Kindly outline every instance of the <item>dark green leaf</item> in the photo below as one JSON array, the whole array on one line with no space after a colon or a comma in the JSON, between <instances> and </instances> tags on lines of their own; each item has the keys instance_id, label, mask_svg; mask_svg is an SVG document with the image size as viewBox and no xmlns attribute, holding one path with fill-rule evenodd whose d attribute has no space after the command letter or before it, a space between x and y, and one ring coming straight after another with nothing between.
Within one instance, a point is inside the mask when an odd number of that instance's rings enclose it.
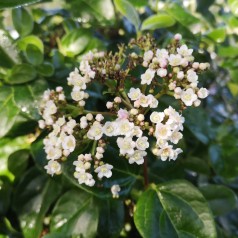
<instances>
[{"instance_id":1,"label":"dark green leaf","mask_svg":"<svg viewBox=\"0 0 238 238\"><path fill-rule=\"evenodd\" d=\"M15 177L17 177L21 176L27 167L28 166L29 154L29 150L18 150L10 155L8 159L8 168L11 173L14 174Z\"/></svg>"},{"instance_id":2,"label":"dark green leaf","mask_svg":"<svg viewBox=\"0 0 238 238\"><path fill-rule=\"evenodd\" d=\"M191 25L196 24L200 22L198 18L197 18L192 15L181 6L179 4L175 3L172 3L167 6L165 10L167 10L165 11L179 22L186 27L189 27Z\"/></svg>"},{"instance_id":3,"label":"dark green leaf","mask_svg":"<svg viewBox=\"0 0 238 238\"><path fill-rule=\"evenodd\" d=\"M236 200L237 202L236 194L230 189L229 188L222 185L208 185L199 188L202 193L209 203L209 204L214 215L218 216L220 215L224 215L233 210L236 206Z\"/></svg>"},{"instance_id":4,"label":"dark green leaf","mask_svg":"<svg viewBox=\"0 0 238 238\"><path fill-rule=\"evenodd\" d=\"M0 217L4 215L8 210L11 200L11 193L12 187L10 182L8 178L3 176L0 176Z\"/></svg>"},{"instance_id":5,"label":"dark green leaf","mask_svg":"<svg viewBox=\"0 0 238 238\"><path fill-rule=\"evenodd\" d=\"M177 236L176 231L168 216L168 215L165 210L163 210L160 216L159 230L161 238L167 238L169 237L178 238L178 234Z\"/></svg>"},{"instance_id":6,"label":"dark green leaf","mask_svg":"<svg viewBox=\"0 0 238 238\"><path fill-rule=\"evenodd\" d=\"M20 38L17 43L18 46L20 50L25 51L26 51L28 45L30 44L36 46L43 54L44 48L43 43L40 38L37 38L39 37L32 35L30 35L23 38Z\"/></svg>"},{"instance_id":7,"label":"dark green leaf","mask_svg":"<svg viewBox=\"0 0 238 238\"><path fill-rule=\"evenodd\" d=\"M144 30L155 30L159 28L164 28L169 27L175 24L175 22L174 18L169 15L165 14L159 14L151 16L143 21L141 29Z\"/></svg>"},{"instance_id":8,"label":"dark green leaf","mask_svg":"<svg viewBox=\"0 0 238 238\"><path fill-rule=\"evenodd\" d=\"M42 230L43 224L43 220L50 206L60 194L61 189L59 185L45 174L41 174L36 168L31 168L33 169L27 171L27 172L23 177L21 181L18 185L15 191L14 198L14 208L19 217L20 224L25 238L35 238L40 236Z\"/></svg>"},{"instance_id":9,"label":"dark green leaf","mask_svg":"<svg viewBox=\"0 0 238 238\"><path fill-rule=\"evenodd\" d=\"M32 32L34 24L32 17L29 13L28 11L23 8L16 8L12 10L12 17L13 23L15 28L21 36L23 36L27 35Z\"/></svg>"},{"instance_id":10,"label":"dark green leaf","mask_svg":"<svg viewBox=\"0 0 238 238\"><path fill-rule=\"evenodd\" d=\"M36 46L32 44L28 44L26 50L26 57L29 63L30 63L34 65L38 65L42 63L43 61L43 55L40 49Z\"/></svg>"},{"instance_id":11,"label":"dark green leaf","mask_svg":"<svg viewBox=\"0 0 238 238\"><path fill-rule=\"evenodd\" d=\"M136 30L138 30L140 26L140 21L139 16L137 12L133 6L129 1L125 0L114 0L115 5L118 11L124 16L135 26Z\"/></svg>"},{"instance_id":12,"label":"dark green leaf","mask_svg":"<svg viewBox=\"0 0 238 238\"><path fill-rule=\"evenodd\" d=\"M42 1L40 0L1 0L0 5L0 9L3 8L10 8L22 6L27 4L31 4Z\"/></svg>"},{"instance_id":13,"label":"dark green leaf","mask_svg":"<svg viewBox=\"0 0 238 238\"><path fill-rule=\"evenodd\" d=\"M34 80L37 74L35 69L32 65L28 64L19 64L21 65L16 65L12 68L11 73L9 77L9 83L14 84L19 84L28 82Z\"/></svg>"},{"instance_id":14,"label":"dark green leaf","mask_svg":"<svg viewBox=\"0 0 238 238\"><path fill-rule=\"evenodd\" d=\"M217 238L215 225L212 214L210 210L206 201L200 192L193 186L185 180L173 180L175 181L168 182L161 184L156 188L158 195L160 201L171 222L177 233L178 237L204 237Z\"/></svg>"},{"instance_id":15,"label":"dark green leaf","mask_svg":"<svg viewBox=\"0 0 238 238\"><path fill-rule=\"evenodd\" d=\"M78 190L71 190L64 194L58 201L53 210L51 220L50 229L52 233L57 232L65 235L65 237L75 235L80 235L84 237L90 238L95 236L97 230L98 220L98 210L93 201L92 196L82 191Z\"/></svg>"},{"instance_id":16,"label":"dark green leaf","mask_svg":"<svg viewBox=\"0 0 238 238\"><path fill-rule=\"evenodd\" d=\"M158 198L157 192L152 189L148 189L150 190L145 191L140 197L136 205L136 210L134 216L134 221L137 228L143 238L157 238L159 233L159 221L160 213L161 213L163 209L160 202Z\"/></svg>"},{"instance_id":17,"label":"dark green leaf","mask_svg":"<svg viewBox=\"0 0 238 238\"><path fill-rule=\"evenodd\" d=\"M124 206L123 201L119 200L110 200L106 199L108 200L101 200L99 206L100 204L100 212L98 228L98 232L101 237L105 238L114 237L118 237L124 225Z\"/></svg>"},{"instance_id":18,"label":"dark green leaf","mask_svg":"<svg viewBox=\"0 0 238 238\"><path fill-rule=\"evenodd\" d=\"M54 73L54 67L51 63L47 62L44 62L43 64L37 67L37 70L39 74L43 76L48 77L52 76Z\"/></svg>"}]
</instances>

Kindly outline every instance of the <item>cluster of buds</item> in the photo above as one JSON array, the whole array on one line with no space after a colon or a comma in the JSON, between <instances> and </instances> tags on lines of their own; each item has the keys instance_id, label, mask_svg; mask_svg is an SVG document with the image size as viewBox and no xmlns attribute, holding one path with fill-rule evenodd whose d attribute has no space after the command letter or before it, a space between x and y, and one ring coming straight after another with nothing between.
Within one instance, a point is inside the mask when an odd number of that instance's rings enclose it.
<instances>
[{"instance_id":1,"label":"cluster of buds","mask_svg":"<svg viewBox=\"0 0 238 238\"><path fill-rule=\"evenodd\" d=\"M62 88L45 92L41 108L41 114L43 118L39 123L41 128L49 127L53 130L44 141L45 149L49 162L46 168L51 175L60 173L60 160L63 161L75 148L78 141L92 141L92 149L90 153L78 155L78 160L73 162L75 169L74 175L80 184L84 184L88 186L94 186L96 182L95 175L100 180L105 177L109 179L112 175L113 166L103 161L104 153L112 140L116 142L119 155L127 160L129 164L143 164L149 149L157 157L163 161L176 160L182 149L175 147L182 138L183 124L185 120L181 113L187 106L196 106L200 105L200 100L208 96L208 91L204 88L198 88L198 74L208 68L210 64L194 62L193 50L188 48L185 44L181 44L181 36L177 34L167 49L158 49L149 36L144 36L130 43L127 47L121 46L117 53L90 52L83 57L79 67L69 74L68 83L72 88L71 96L74 107L80 107L80 116L75 117L75 121L72 117L62 116L61 110L57 107L58 101L62 99L66 103ZM108 110L102 112L90 111L86 110L88 97L91 96L86 86L95 82L100 83L106 88L113 99L104 103ZM170 106L160 112L158 107L161 96L168 94L180 101L180 113ZM119 185L114 185L111 190L114 197L118 197L120 190ZM134 68L140 68L143 72L137 79L133 75ZM127 81L132 85L128 88L125 87ZM136 53L132 50L136 47Z\"/></svg>"}]
</instances>

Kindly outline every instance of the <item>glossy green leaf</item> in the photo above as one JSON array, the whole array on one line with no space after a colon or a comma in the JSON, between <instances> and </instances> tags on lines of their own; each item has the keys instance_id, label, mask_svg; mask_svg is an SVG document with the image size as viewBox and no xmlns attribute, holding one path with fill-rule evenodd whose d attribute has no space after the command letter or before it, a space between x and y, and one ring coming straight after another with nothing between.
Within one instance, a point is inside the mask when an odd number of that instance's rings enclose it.
<instances>
[{"instance_id":1,"label":"glossy green leaf","mask_svg":"<svg viewBox=\"0 0 238 238\"><path fill-rule=\"evenodd\" d=\"M12 186L8 178L4 176L0 176L0 217L4 215L5 215L9 208L11 201L11 196Z\"/></svg>"},{"instance_id":2,"label":"glossy green leaf","mask_svg":"<svg viewBox=\"0 0 238 238\"><path fill-rule=\"evenodd\" d=\"M161 213L163 209L161 204L158 198L157 192L152 189L150 189L146 191L140 196L138 201L136 205L136 210L134 216L134 220L136 227L140 233L143 238L157 238L159 233L159 221L160 213Z\"/></svg>"},{"instance_id":3,"label":"glossy green leaf","mask_svg":"<svg viewBox=\"0 0 238 238\"><path fill-rule=\"evenodd\" d=\"M26 50L26 57L29 63L33 64L34 65L40 65L43 61L43 57L44 57L40 49L36 46L32 44L28 44Z\"/></svg>"},{"instance_id":4,"label":"glossy green leaf","mask_svg":"<svg viewBox=\"0 0 238 238\"><path fill-rule=\"evenodd\" d=\"M14 209L18 215L21 227L25 238L35 238L40 236L42 229L43 224L43 220L49 208L59 195L61 190L60 185L54 181L45 174L41 174L36 168L31 168L33 169L27 171L27 172L23 177L21 181L18 185L15 191L13 205L14 203Z\"/></svg>"},{"instance_id":5,"label":"glossy green leaf","mask_svg":"<svg viewBox=\"0 0 238 238\"><path fill-rule=\"evenodd\" d=\"M3 8L10 8L17 7L30 4L36 3L42 1L40 0L1 0L0 5L0 9Z\"/></svg>"},{"instance_id":6,"label":"glossy green leaf","mask_svg":"<svg viewBox=\"0 0 238 238\"><path fill-rule=\"evenodd\" d=\"M164 209L161 213L160 217L159 228L159 233L161 238L165 238L169 237L178 238L178 234L177 236L176 231L168 216L168 215Z\"/></svg>"},{"instance_id":7,"label":"glossy green leaf","mask_svg":"<svg viewBox=\"0 0 238 238\"><path fill-rule=\"evenodd\" d=\"M32 45L36 46L43 54L44 48L44 47L43 43L39 37L32 35L30 35L19 39L17 42L18 48L23 51L26 51L28 45Z\"/></svg>"},{"instance_id":8,"label":"glossy green leaf","mask_svg":"<svg viewBox=\"0 0 238 238\"><path fill-rule=\"evenodd\" d=\"M218 43L220 43L224 42L224 41L226 37L226 29L224 28L219 28L215 29L208 33L207 36L208 37Z\"/></svg>"},{"instance_id":9,"label":"glossy green leaf","mask_svg":"<svg viewBox=\"0 0 238 238\"><path fill-rule=\"evenodd\" d=\"M228 85L228 87L233 96L236 97L238 96L238 85L235 83L229 82Z\"/></svg>"},{"instance_id":10,"label":"glossy green leaf","mask_svg":"<svg viewBox=\"0 0 238 238\"><path fill-rule=\"evenodd\" d=\"M89 44L91 35L90 34L89 32L83 29L76 29L72 31L71 31L63 37L61 41L60 48L61 52L65 55L72 57L79 54L84 51L88 44Z\"/></svg>"},{"instance_id":11,"label":"glossy green leaf","mask_svg":"<svg viewBox=\"0 0 238 238\"><path fill-rule=\"evenodd\" d=\"M234 46L219 46L218 49L218 55L221 57L229 57L233 58L238 56L238 47Z\"/></svg>"},{"instance_id":12,"label":"glossy green leaf","mask_svg":"<svg viewBox=\"0 0 238 238\"><path fill-rule=\"evenodd\" d=\"M143 21L141 28L143 30L155 30L159 28L164 28L169 27L175 24L176 20L175 22L174 18L169 15L165 14L159 14L151 16Z\"/></svg>"},{"instance_id":13,"label":"glossy green leaf","mask_svg":"<svg viewBox=\"0 0 238 238\"><path fill-rule=\"evenodd\" d=\"M209 204L214 215L218 216L220 215L224 215L233 210L236 206L237 199L236 195L232 190L225 186L221 185L206 185L208 186L203 186L199 188L202 193L209 203Z\"/></svg>"},{"instance_id":14,"label":"glossy green leaf","mask_svg":"<svg viewBox=\"0 0 238 238\"><path fill-rule=\"evenodd\" d=\"M9 52L6 50L4 48L4 44L3 47L1 44L0 46L0 67L2 67L11 68L15 63L13 58L11 57L10 52Z\"/></svg>"},{"instance_id":15,"label":"glossy green leaf","mask_svg":"<svg viewBox=\"0 0 238 238\"><path fill-rule=\"evenodd\" d=\"M28 165L29 159L29 150L25 150L27 149L23 150L19 150L11 154L8 159L8 168L11 173L14 174L15 177L20 177L26 169Z\"/></svg>"},{"instance_id":16,"label":"glossy green leaf","mask_svg":"<svg viewBox=\"0 0 238 238\"><path fill-rule=\"evenodd\" d=\"M41 79L42 80L36 80L30 83L22 85L17 85L12 88L13 92L14 102L15 100L16 105L21 111L21 113L25 115L30 119L35 120L39 120L40 118L39 112L38 110L38 106L41 99L44 91L48 89L48 84L45 80Z\"/></svg>"},{"instance_id":17,"label":"glossy green leaf","mask_svg":"<svg viewBox=\"0 0 238 238\"><path fill-rule=\"evenodd\" d=\"M238 2L235 0L228 0L228 3L231 10L233 14L237 17L238 15Z\"/></svg>"},{"instance_id":18,"label":"glossy green leaf","mask_svg":"<svg viewBox=\"0 0 238 238\"><path fill-rule=\"evenodd\" d=\"M124 206L123 201L119 200L112 200L106 199L108 200L101 200L99 204L100 210L99 217L98 232L99 236L104 238L117 237L120 233L124 225L124 217L125 215L124 210Z\"/></svg>"},{"instance_id":19,"label":"glossy green leaf","mask_svg":"<svg viewBox=\"0 0 238 238\"><path fill-rule=\"evenodd\" d=\"M20 84L28 82L34 80L37 74L35 69L32 65L28 64L18 64L20 65L15 65L12 69L9 78L9 83L12 84Z\"/></svg>"},{"instance_id":20,"label":"glossy green leaf","mask_svg":"<svg viewBox=\"0 0 238 238\"><path fill-rule=\"evenodd\" d=\"M2 137L7 134L10 129L12 128L15 122L16 118L19 113L19 110L14 101L13 97L13 93L11 88L9 87L1 87L0 94L0 119L1 117L0 124L0 137Z\"/></svg>"},{"instance_id":21,"label":"glossy green leaf","mask_svg":"<svg viewBox=\"0 0 238 238\"><path fill-rule=\"evenodd\" d=\"M48 77L52 76L54 73L54 67L51 63L47 62L42 63L44 64L38 66L37 69L38 73L43 76Z\"/></svg>"},{"instance_id":22,"label":"glossy green leaf","mask_svg":"<svg viewBox=\"0 0 238 238\"><path fill-rule=\"evenodd\" d=\"M157 186L156 190L160 201L172 224L176 231L178 237L204 237L217 238L215 225L212 214L205 199L202 195L197 188L185 180L175 180L168 182L164 183Z\"/></svg>"},{"instance_id":23,"label":"glossy green leaf","mask_svg":"<svg viewBox=\"0 0 238 238\"><path fill-rule=\"evenodd\" d=\"M118 11L124 16L135 26L136 30L138 30L140 26L140 21L139 16L137 12L131 3L127 0L114 0L115 5Z\"/></svg>"},{"instance_id":24,"label":"glossy green leaf","mask_svg":"<svg viewBox=\"0 0 238 238\"><path fill-rule=\"evenodd\" d=\"M176 3L172 3L168 5L165 10L170 16L174 18L183 25L183 26L188 27L191 25L196 24L200 22L198 18L195 17L186 10L183 7Z\"/></svg>"},{"instance_id":25,"label":"glossy green leaf","mask_svg":"<svg viewBox=\"0 0 238 238\"><path fill-rule=\"evenodd\" d=\"M32 32L34 24L32 17L26 9L22 8L16 8L12 10L12 17L13 23L15 28L21 36L25 36Z\"/></svg>"},{"instance_id":26,"label":"glossy green leaf","mask_svg":"<svg viewBox=\"0 0 238 238\"><path fill-rule=\"evenodd\" d=\"M93 197L85 192L78 190L71 190L64 194L58 201L53 210L51 220L50 229L52 233L57 232L63 234L67 237L68 236L79 235L85 237L94 237L97 231L98 219L98 210L93 201Z\"/></svg>"}]
</instances>

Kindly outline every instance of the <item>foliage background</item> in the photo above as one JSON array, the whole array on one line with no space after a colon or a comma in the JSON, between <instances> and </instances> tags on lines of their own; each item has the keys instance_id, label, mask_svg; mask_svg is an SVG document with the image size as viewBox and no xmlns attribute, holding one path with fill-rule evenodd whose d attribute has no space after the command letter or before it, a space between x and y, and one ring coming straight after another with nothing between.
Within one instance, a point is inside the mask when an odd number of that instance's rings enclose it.
<instances>
[{"instance_id":1,"label":"foliage background","mask_svg":"<svg viewBox=\"0 0 238 238\"><path fill-rule=\"evenodd\" d=\"M69 237L197 237L238 237L238 215L236 195L238 191L238 126L237 122L238 72L237 68L238 46L238 2L234 0L179 0L175 1L117 0L64 0L60 1L8 0L0 0L0 169L0 237L52 238ZM115 51L118 43L127 43L132 38L149 32L154 36L161 47L177 32L181 33L188 45L199 52L196 56L200 61L211 62L211 71L203 75L202 84L210 90L210 95L202 107L185 111L186 125L182 146L184 153L174 162L163 162L153 159L149 160L149 181L158 185L155 190L153 186L144 192L142 168L127 165L116 161L118 169L110 182L104 184L104 188L95 188L91 189L78 185L72 176L70 161L66 162L63 175L51 178L47 176L43 168L46 160L42 147L42 139L45 135L40 133L37 127L38 116L37 105L44 89L62 85L67 92L66 79L70 71L79 64L81 56L91 49L111 50ZM217 233L207 233L207 228L199 232L199 224L195 224L194 216L205 211L210 212L207 201L214 217ZM96 87L89 92L97 99L89 104L92 109L98 108L102 99L100 88ZM110 186L116 182L121 185L122 191L118 200L111 199ZM162 105L173 103L172 98L162 98ZM108 158L115 155L113 149L108 152ZM181 203L181 195L187 204ZM134 217L135 203L137 208ZM201 203L194 204L194 200ZM207 220L206 225L212 222Z\"/></svg>"}]
</instances>

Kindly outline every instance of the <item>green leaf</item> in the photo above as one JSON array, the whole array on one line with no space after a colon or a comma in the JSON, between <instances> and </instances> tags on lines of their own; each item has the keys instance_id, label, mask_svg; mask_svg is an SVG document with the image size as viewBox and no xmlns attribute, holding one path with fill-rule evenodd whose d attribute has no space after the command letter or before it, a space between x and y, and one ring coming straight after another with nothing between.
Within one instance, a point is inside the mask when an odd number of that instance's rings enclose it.
<instances>
[{"instance_id":1,"label":"green leaf","mask_svg":"<svg viewBox=\"0 0 238 238\"><path fill-rule=\"evenodd\" d=\"M129 1L125 0L114 0L115 5L118 11L130 21L135 27L137 32L140 26L140 21L139 16L137 12L133 6Z\"/></svg>"},{"instance_id":2,"label":"green leaf","mask_svg":"<svg viewBox=\"0 0 238 238\"><path fill-rule=\"evenodd\" d=\"M232 211L236 206L236 200L237 202L236 194L230 189L229 188L222 185L208 185L199 188L202 193L209 203L210 206L212 211L215 216L224 215Z\"/></svg>"},{"instance_id":3,"label":"green leaf","mask_svg":"<svg viewBox=\"0 0 238 238\"><path fill-rule=\"evenodd\" d=\"M238 15L238 2L235 0L228 0L228 4L230 9L235 16L237 17Z\"/></svg>"},{"instance_id":4,"label":"green leaf","mask_svg":"<svg viewBox=\"0 0 238 238\"><path fill-rule=\"evenodd\" d=\"M234 97L237 97L238 95L238 84L230 82L227 84L230 91Z\"/></svg>"},{"instance_id":5,"label":"green leaf","mask_svg":"<svg viewBox=\"0 0 238 238\"><path fill-rule=\"evenodd\" d=\"M39 103L42 97L44 91L48 88L48 84L45 80L41 79L42 80L36 80L30 83L22 85L17 85L12 88L13 92L14 102L15 100L16 105L21 111L21 113L26 115L29 119L35 120L39 120L40 118L39 112L38 109Z\"/></svg>"},{"instance_id":6,"label":"green leaf","mask_svg":"<svg viewBox=\"0 0 238 238\"><path fill-rule=\"evenodd\" d=\"M18 47L20 50L25 52L27 48L28 45L30 44L36 46L43 54L44 50L44 46L43 43L40 38L37 38L39 37L32 35L30 35L23 38L20 38L17 42Z\"/></svg>"},{"instance_id":7,"label":"green leaf","mask_svg":"<svg viewBox=\"0 0 238 238\"><path fill-rule=\"evenodd\" d=\"M0 119L1 117L0 124L0 138L7 134L13 126L17 117L18 113L19 115L19 110L14 101L13 97L13 93L11 88L9 87L1 87L0 94Z\"/></svg>"},{"instance_id":8,"label":"green leaf","mask_svg":"<svg viewBox=\"0 0 238 238\"><path fill-rule=\"evenodd\" d=\"M168 182L164 183L157 186L156 190L160 201L171 222L177 233L178 237L204 237L217 238L215 225L212 214L205 199L199 191L199 190L185 180L175 180Z\"/></svg>"},{"instance_id":9,"label":"green leaf","mask_svg":"<svg viewBox=\"0 0 238 238\"><path fill-rule=\"evenodd\" d=\"M165 210L163 210L160 216L159 226L160 230L159 228L160 236L161 238L165 238L170 237L176 238L179 236L176 233L176 231L171 222L168 216L168 215Z\"/></svg>"},{"instance_id":10,"label":"green leaf","mask_svg":"<svg viewBox=\"0 0 238 238\"><path fill-rule=\"evenodd\" d=\"M152 189L150 189L146 191L140 196L138 201L136 205L136 210L134 216L134 220L136 227L143 238L157 238L159 233L159 221L160 213L161 213L163 209L161 204L158 198L157 192Z\"/></svg>"},{"instance_id":11,"label":"green leaf","mask_svg":"<svg viewBox=\"0 0 238 238\"><path fill-rule=\"evenodd\" d=\"M32 44L28 44L26 50L26 57L29 63L33 64L34 65L38 65L42 64L43 60L43 54L40 49L36 46Z\"/></svg>"},{"instance_id":12,"label":"green leaf","mask_svg":"<svg viewBox=\"0 0 238 238\"><path fill-rule=\"evenodd\" d=\"M219 46L218 49L218 55L221 57L229 57L233 58L237 56L238 54L238 47L234 46Z\"/></svg>"},{"instance_id":13,"label":"green leaf","mask_svg":"<svg viewBox=\"0 0 238 238\"><path fill-rule=\"evenodd\" d=\"M165 11L179 22L186 27L190 27L188 26L192 25L196 24L200 22L200 20L192 15L182 7L178 4L174 3L172 3L168 5L165 10L167 10Z\"/></svg>"},{"instance_id":14,"label":"green leaf","mask_svg":"<svg viewBox=\"0 0 238 238\"><path fill-rule=\"evenodd\" d=\"M28 11L23 8L16 8L12 10L12 17L13 23L15 28L21 36L23 36L27 35L32 32L34 24L32 17L29 13Z\"/></svg>"},{"instance_id":15,"label":"green leaf","mask_svg":"<svg viewBox=\"0 0 238 238\"><path fill-rule=\"evenodd\" d=\"M8 159L8 168L11 173L14 174L15 177L20 177L26 169L28 165L29 155L29 150L23 149L25 150L19 150L11 154Z\"/></svg>"},{"instance_id":16,"label":"green leaf","mask_svg":"<svg viewBox=\"0 0 238 238\"><path fill-rule=\"evenodd\" d=\"M10 205L11 199L11 194L12 186L8 178L4 176L0 176L0 217L6 214Z\"/></svg>"},{"instance_id":17,"label":"green leaf","mask_svg":"<svg viewBox=\"0 0 238 238\"><path fill-rule=\"evenodd\" d=\"M51 63L47 62L42 63L44 64L38 66L37 69L38 73L43 76L47 77L51 77L54 73L54 67Z\"/></svg>"},{"instance_id":18,"label":"green leaf","mask_svg":"<svg viewBox=\"0 0 238 238\"><path fill-rule=\"evenodd\" d=\"M218 28L216 29L215 29L208 33L206 36L218 43L220 43L224 42L224 41L226 37L226 29L224 28Z\"/></svg>"},{"instance_id":19,"label":"green leaf","mask_svg":"<svg viewBox=\"0 0 238 238\"><path fill-rule=\"evenodd\" d=\"M99 206L100 204L100 212L98 228L98 233L101 237L105 238L114 237L118 237L124 225L124 215L125 217L124 210L124 206L123 201L119 200L112 200L106 199L108 200L101 200Z\"/></svg>"},{"instance_id":20,"label":"green leaf","mask_svg":"<svg viewBox=\"0 0 238 238\"><path fill-rule=\"evenodd\" d=\"M9 83L12 84L20 84L28 82L34 80L37 74L35 69L32 65L28 64L21 64L19 65L15 65L12 69L9 78Z\"/></svg>"},{"instance_id":21,"label":"green leaf","mask_svg":"<svg viewBox=\"0 0 238 238\"><path fill-rule=\"evenodd\" d=\"M36 168L31 168L33 169L27 171L27 173L23 176L21 181L18 185L15 191L13 199L13 206L15 211L18 215L21 227L25 238L33 238L40 237L43 225L43 221L45 216L51 205L56 199L59 196L61 189L59 185L45 174L41 174Z\"/></svg>"},{"instance_id":22,"label":"green leaf","mask_svg":"<svg viewBox=\"0 0 238 238\"><path fill-rule=\"evenodd\" d=\"M63 234L67 237L68 236L78 235L89 238L91 237L95 237L97 231L98 219L98 210L93 201L93 197L85 192L78 190L70 190L61 197L56 204L53 210L51 219L50 228L51 232L57 232Z\"/></svg>"},{"instance_id":23,"label":"green leaf","mask_svg":"<svg viewBox=\"0 0 238 238\"><path fill-rule=\"evenodd\" d=\"M59 47L62 53L62 54L72 57L79 54L83 52L89 43L91 39L91 34L87 31L83 29L75 29L66 34L62 39Z\"/></svg>"},{"instance_id":24,"label":"green leaf","mask_svg":"<svg viewBox=\"0 0 238 238\"><path fill-rule=\"evenodd\" d=\"M0 5L0 9L5 8L10 8L22 6L27 4L27 5L35 3L42 1L43 0L1 0Z\"/></svg>"},{"instance_id":25,"label":"green leaf","mask_svg":"<svg viewBox=\"0 0 238 238\"><path fill-rule=\"evenodd\" d=\"M175 22L174 18L167 14L159 14L151 16L143 21L141 29L144 30L154 30L160 28L164 28L169 27L175 24L176 20Z\"/></svg>"}]
</instances>

